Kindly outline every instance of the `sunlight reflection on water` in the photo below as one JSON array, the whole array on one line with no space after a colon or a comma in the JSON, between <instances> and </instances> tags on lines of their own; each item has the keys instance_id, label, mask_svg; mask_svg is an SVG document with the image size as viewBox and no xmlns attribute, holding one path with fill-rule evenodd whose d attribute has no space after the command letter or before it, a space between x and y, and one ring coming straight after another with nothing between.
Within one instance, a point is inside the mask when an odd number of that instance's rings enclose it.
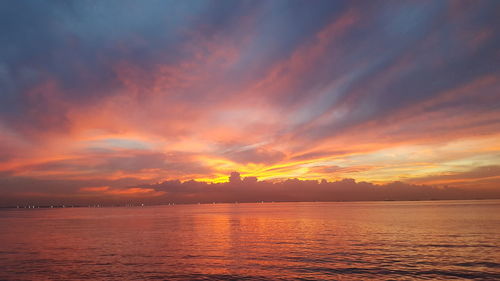
<instances>
[{"instance_id":1,"label":"sunlight reflection on water","mask_svg":"<svg viewBox=\"0 0 500 281\"><path fill-rule=\"evenodd\" d=\"M334 279L445 279L455 278L484 279L500 279L500 200L483 201L381 202L337 203L284 203L193 205L137 207L10 210L0 210L0 279L12 280L71 279L105 279L128 280L157 279L213 280L236 279L254 280L299 279L315 280Z\"/></svg>"}]
</instances>

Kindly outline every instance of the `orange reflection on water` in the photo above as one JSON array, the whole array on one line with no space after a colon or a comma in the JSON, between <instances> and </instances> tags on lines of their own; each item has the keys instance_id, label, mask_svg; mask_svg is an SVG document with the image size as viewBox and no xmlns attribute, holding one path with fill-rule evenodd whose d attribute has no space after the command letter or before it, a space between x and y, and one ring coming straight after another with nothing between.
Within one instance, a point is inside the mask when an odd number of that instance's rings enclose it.
<instances>
[{"instance_id":1,"label":"orange reflection on water","mask_svg":"<svg viewBox=\"0 0 500 281\"><path fill-rule=\"evenodd\" d=\"M415 277L431 279L445 279L450 277L495 279L498 275L495 271L500 262L496 251L500 245L497 238L500 233L500 201L483 201L321 203L210 204L123 208L79 208L0 211L0 227L6 231L0 232L0 267L9 269L0 274L0 279L41 279L52 278L67 279L73 276L83 276L90 279L111 279L132 280L154 278L174 280L209 279L247 279L309 278L313 280L336 279L406 279Z\"/></svg>"}]
</instances>

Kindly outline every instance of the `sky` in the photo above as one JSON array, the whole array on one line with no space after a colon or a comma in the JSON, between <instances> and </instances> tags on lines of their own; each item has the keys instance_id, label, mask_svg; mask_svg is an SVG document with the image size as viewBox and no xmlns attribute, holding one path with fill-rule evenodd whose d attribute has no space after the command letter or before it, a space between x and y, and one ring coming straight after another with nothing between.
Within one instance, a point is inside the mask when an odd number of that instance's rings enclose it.
<instances>
[{"instance_id":1,"label":"sky","mask_svg":"<svg viewBox=\"0 0 500 281\"><path fill-rule=\"evenodd\" d=\"M89 1L0 1L0 205L30 202L47 202L149 199L164 202L175 200L174 192L183 193L185 201L212 200L230 193L239 195L228 199L315 200L319 198L337 199L327 185L348 187L359 183L365 188L385 188L383 199L397 193L390 186L401 185L408 189L443 191L453 187L462 191L461 198L500 196L500 1L279 1L154 1ZM245 183L227 181L231 172L238 172ZM363 198L364 190L351 188L351 199ZM244 184L249 191L222 191L216 187L239 188ZM271 197L262 186L277 190Z\"/></svg>"}]
</instances>

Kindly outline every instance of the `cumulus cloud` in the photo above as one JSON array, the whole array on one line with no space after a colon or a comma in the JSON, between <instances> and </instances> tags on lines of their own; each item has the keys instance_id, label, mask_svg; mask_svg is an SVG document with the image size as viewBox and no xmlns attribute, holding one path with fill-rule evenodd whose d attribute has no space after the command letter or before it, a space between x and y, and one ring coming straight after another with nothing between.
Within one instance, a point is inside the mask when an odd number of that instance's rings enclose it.
<instances>
[{"instance_id":1,"label":"cumulus cloud","mask_svg":"<svg viewBox=\"0 0 500 281\"><path fill-rule=\"evenodd\" d=\"M5 206L28 204L78 204L82 205L93 204L137 204L141 203L156 204L179 203L209 203L216 202L220 203L273 201L278 202L303 201L370 201L393 200L438 200L461 199L485 199L500 198L500 193L499 189L483 188L461 188L450 186L421 185L398 182L383 184L375 184L367 182L357 182L353 179L346 179L335 181L301 180L292 178L280 181L258 181L256 177L246 177L242 180L239 173L233 172L227 182L219 183L202 182L191 180L187 181L171 180L153 184L144 184L127 185L127 181L110 181L112 185L98 186L90 186L91 182L59 181L44 181L29 179L13 179L0 183L1 204Z\"/></svg>"},{"instance_id":2,"label":"cumulus cloud","mask_svg":"<svg viewBox=\"0 0 500 281\"><path fill-rule=\"evenodd\" d=\"M232 180L226 183L215 184L191 181L184 182L174 181L169 181L157 184L142 186L167 192L164 201L190 203L203 202L207 203L216 202L236 202L285 201L358 201L381 200L422 200L445 199L498 198L500 194L498 190L486 190L462 189L451 187L407 184L400 182L395 182L387 184L374 184L366 182L357 182L351 178L332 182L324 181L289 179L277 182L257 181L253 179L235 180L235 175L231 175Z\"/></svg>"}]
</instances>

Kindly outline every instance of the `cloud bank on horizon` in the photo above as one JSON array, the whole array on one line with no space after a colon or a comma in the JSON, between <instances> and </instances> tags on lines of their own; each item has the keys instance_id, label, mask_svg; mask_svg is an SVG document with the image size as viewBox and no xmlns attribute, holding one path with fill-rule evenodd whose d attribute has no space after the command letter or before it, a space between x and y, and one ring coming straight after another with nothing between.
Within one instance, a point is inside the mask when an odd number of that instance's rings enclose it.
<instances>
[{"instance_id":1,"label":"cloud bank on horizon","mask_svg":"<svg viewBox=\"0 0 500 281\"><path fill-rule=\"evenodd\" d=\"M500 178L500 1L488 1L156 1L0 1L0 195L10 199L52 197L87 192L110 196L168 197L170 192L157 184L174 180L225 182L230 171L273 182L289 179L339 181L346 178L383 185L398 181L414 186L451 186L468 189L499 191Z\"/></svg>"}]
</instances>

